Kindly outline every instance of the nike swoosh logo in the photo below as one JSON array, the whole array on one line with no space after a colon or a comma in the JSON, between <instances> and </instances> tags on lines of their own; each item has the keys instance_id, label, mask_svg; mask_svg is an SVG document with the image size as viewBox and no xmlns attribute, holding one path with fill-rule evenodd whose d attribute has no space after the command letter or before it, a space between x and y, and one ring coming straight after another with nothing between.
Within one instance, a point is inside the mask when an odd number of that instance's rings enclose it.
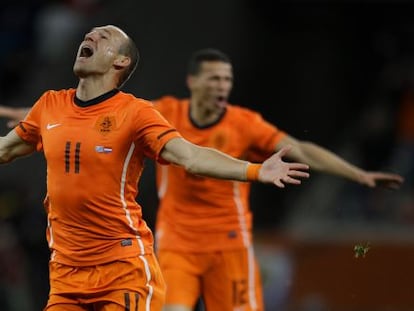
<instances>
[{"instance_id":1,"label":"nike swoosh logo","mask_svg":"<svg viewBox=\"0 0 414 311\"><path fill-rule=\"evenodd\" d=\"M56 127L60 126L62 124L56 123L57 124L52 124L48 123L46 127L47 130L49 130Z\"/></svg>"}]
</instances>

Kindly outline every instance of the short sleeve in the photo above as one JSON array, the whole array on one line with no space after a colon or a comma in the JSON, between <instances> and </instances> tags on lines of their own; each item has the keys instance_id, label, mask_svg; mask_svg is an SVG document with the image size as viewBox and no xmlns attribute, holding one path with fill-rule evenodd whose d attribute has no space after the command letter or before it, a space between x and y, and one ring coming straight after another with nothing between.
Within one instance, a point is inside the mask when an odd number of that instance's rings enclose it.
<instances>
[{"instance_id":1,"label":"short sleeve","mask_svg":"<svg viewBox=\"0 0 414 311\"><path fill-rule=\"evenodd\" d=\"M41 127L40 128L41 120L41 115L42 115L41 111L44 104L45 99L47 95L44 93L33 106L23 121L19 122L19 124L14 129L18 136L23 140L28 143L36 146L37 151L42 151Z\"/></svg>"},{"instance_id":2,"label":"short sleeve","mask_svg":"<svg viewBox=\"0 0 414 311\"><path fill-rule=\"evenodd\" d=\"M143 148L145 156L155 160L161 163L166 163L160 156L161 151L167 142L173 138L182 137L180 133L152 106L147 106L139 111L139 116L138 121L139 127L137 130L136 140L139 146Z\"/></svg>"}]
</instances>

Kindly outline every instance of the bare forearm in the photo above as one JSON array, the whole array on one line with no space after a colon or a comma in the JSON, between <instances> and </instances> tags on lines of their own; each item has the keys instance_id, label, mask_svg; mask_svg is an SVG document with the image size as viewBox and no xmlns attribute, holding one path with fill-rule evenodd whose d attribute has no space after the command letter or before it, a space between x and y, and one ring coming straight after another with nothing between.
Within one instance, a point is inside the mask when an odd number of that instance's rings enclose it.
<instances>
[{"instance_id":1,"label":"bare forearm","mask_svg":"<svg viewBox=\"0 0 414 311\"><path fill-rule=\"evenodd\" d=\"M247 175L246 176L248 162L236 159L214 149L203 147L197 149L192 161L188 161L187 165L185 166L187 171L194 174L224 179L229 179L233 180L246 181Z\"/></svg>"},{"instance_id":2,"label":"bare forearm","mask_svg":"<svg viewBox=\"0 0 414 311\"><path fill-rule=\"evenodd\" d=\"M0 116L17 120L21 120L24 119L24 118L30 109L31 108L14 108L0 105Z\"/></svg>"},{"instance_id":3,"label":"bare forearm","mask_svg":"<svg viewBox=\"0 0 414 311\"><path fill-rule=\"evenodd\" d=\"M30 145L26 143L12 130L5 136L0 138L0 164L4 164L13 161L15 158L27 155L31 153L35 150L34 146Z\"/></svg>"},{"instance_id":4,"label":"bare forearm","mask_svg":"<svg viewBox=\"0 0 414 311\"><path fill-rule=\"evenodd\" d=\"M164 159L170 162L184 167L189 173L223 179L229 179L242 181L246 180L246 171L248 162L239 160L231 157L215 149L195 145L183 139L179 138L168 142L164 148L161 155Z\"/></svg>"},{"instance_id":5,"label":"bare forearm","mask_svg":"<svg viewBox=\"0 0 414 311\"><path fill-rule=\"evenodd\" d=\"M275 153L261 164L254 164L231 157L215 149L198 146L191 143L182 138L175 138L166 143L161 153L163 159L175 164L182 166L189 172L195 174L222 179L245 181L258 181L264 183L271 183L282 188L287 184L301 184L300 178L308 178L308 166L301 163L289 163L282 160L283 156L290 151L290 146L282 148L279 152Z\"/></svg>"},{"instance_id":6,"label":"bare forearm","mask_svg":"<svg viewBox=\"0 0 414 311\"><path fill-rule=\"evenodd\" d=\"M297 156L294 158L308 164L311 168L315 170L349 179L356 182L361 182L361 175L363 172L363 170L340 157L334 153L324 148L309 142L302 142L300 147L301 152L299 156Z\"/></svg>"}]
</instances>

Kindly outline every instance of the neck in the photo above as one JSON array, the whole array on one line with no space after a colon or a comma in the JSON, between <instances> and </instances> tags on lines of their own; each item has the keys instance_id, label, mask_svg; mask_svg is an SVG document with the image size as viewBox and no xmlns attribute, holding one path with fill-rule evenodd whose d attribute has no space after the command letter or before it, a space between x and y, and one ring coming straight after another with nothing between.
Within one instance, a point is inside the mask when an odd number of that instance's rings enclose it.
<instances>
[{"instance_id":1,"label":"neck","mask_svg":"<svg viewBox=\"0 0 414 311\"><path fill-rule=\"evenodd\" d=\"M112 82L107 82L101 79L99 80L88 78L80 78L76 91L76 97L83 101L88 101L108 92L116 88L116 84Z\"/></svg>"},{"instance_id":2,"label":"neck","mask_svg":"<svg viewBox=\"0 0 414 311\"><path fill-rule=\"evenodd\" d=\"M224 109L211 108L203 104L192 99L190 99L190 114L192 121L196 123L197 125L202 126L214 123L216 121L220 118L223 113Z\"/></svg>"}]
</instances>

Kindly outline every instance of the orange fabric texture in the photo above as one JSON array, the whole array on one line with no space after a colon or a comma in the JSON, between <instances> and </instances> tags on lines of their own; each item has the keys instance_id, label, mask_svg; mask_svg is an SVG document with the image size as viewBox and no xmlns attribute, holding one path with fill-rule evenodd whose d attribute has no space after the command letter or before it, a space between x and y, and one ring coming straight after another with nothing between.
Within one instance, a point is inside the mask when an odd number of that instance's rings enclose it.
<instances>
[{"instance_id":1,"label":"orange fabric texture","mask_svg":"<svg viewBox=\"0 0 414 311\"><path fill-rule=\"evenodd\" d=\"M74 267L65 265L55 262L50 262L50 267L51 289L48 304L45 310L70 310L69 306L73 306L74 310L88 310L95 309L112 311L123 310L146 310L145 306L149 305L151 310L161 310L165 300L165 283L154 254L149 254L144 256L129 258L101 265L84 267Z\"/></svg>"},{"instance_id":2,"label":"orange fabric texture","mask_svg":"<svg viewBox=\"0 0 414 311\"><path fill-rule=\"evenodd\" d=\"M82 107L74 103L75 89L57 91L47 91L37 101L25 119L15 130L24 141L36 145L39 151L43 151L47 160L47 195L44 202L48 219L47 238L52 254L51 260L68 265L79 266L90 266L153 252L153 235L142 217L141 206L135 201L139 191L137 185L140 178L145 157L160 160L159 154L166 142L175 137L181 137L178 133L153 107L151 103L123 92L118 92L110 97L102 97L100 103Z\"/></svg>"},{"instance_id":3,"label":"orange fabric texture","mask_svg":"<svg viewBox=\"0 0 414 311\"><path fill-rule=\"evenodd\" d=\"M194 306L201 293L207 310L233 311L235 310L256 311L263 310L262 286L258 267L256 263L250 262L249 253L247 250L237 250L221 252L212 252L208 254L198 253L187 253L164 250L159 251L159 260L168 289L166 299L166 304L177 305L183 304L190 307ZM181 284L176 286L173 284Z\"/></svg>"},{"instance_id":4,"label":"orange fabric texture","mask_svg":"<svg viewBox=\"0 0 414 311\"><path fill-rule=\"evenodd\" d=\"M248 205L250 186L249 182L236 182L198 176L189 174L183 169L174 165L164 166L157 165L157 183L160 203L156 221L156 248L180 251L203 252L244 248L251 243L251 237L252 215ZM255 159L262 161L273 153L277 144L286 134L264 120L259 114L248 109L233 105L228 105L220 120L213 124L200 128L191 121L189 103L187 99L182 100L167 96L153 102L155 106L161 113L180 133L184 138L198 145L216 148L234 157L249 160L253 154Z\"/></svg>"}]
</instances>

